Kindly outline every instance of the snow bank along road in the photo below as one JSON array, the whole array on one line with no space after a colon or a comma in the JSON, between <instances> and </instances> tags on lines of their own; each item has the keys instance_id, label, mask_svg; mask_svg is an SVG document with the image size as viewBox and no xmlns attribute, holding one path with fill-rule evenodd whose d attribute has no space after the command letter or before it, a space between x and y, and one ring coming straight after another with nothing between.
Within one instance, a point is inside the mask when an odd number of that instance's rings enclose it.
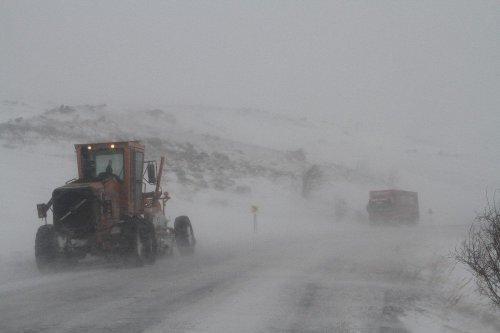
<instances>
[{"instance_id":1,"label":"snow bank along road","mask_svg":"<svg viewBox=\"0 0 500 333\"><path fill-rule=\"evenodd\" d=\"M342 224L324 226L308 230L285 230L280 235L260 234L245 241L235 241L224 244L200 244L195 255L160 259L155 265L136 268L100 266L82 267L66 272L44 275L37 273L33 261L9 265L10 273L0 276L0 332L342 332L411 332L401 320L407 311L415 311L417 302L433 297L434 292L419 274L419 265L428 258L429 244L449 238L450 233L444 228L426 226L404 227L376 227ZM457 332L448 324L449 332Z\"/></svg>"}]
</instances>

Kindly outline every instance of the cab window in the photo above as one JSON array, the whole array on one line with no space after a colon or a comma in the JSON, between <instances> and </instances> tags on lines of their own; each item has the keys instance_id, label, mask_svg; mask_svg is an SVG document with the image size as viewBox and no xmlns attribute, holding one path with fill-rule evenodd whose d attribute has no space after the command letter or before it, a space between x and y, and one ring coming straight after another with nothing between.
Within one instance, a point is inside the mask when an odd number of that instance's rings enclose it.
<instances>
[{"instance_id":1,"label":"cab window","mask_svg":"<svg viewBox=\"0 0 500 333\"><path fill-rule=\"evenodd\" d=\"M106 174L111 174L115 175L118 179L123 180L124 176L123 165L123 151L119 149L114 149L112 150L100 150L93 153L91 159L95 165L95 176Z\"/></svg>"}]
</instances>

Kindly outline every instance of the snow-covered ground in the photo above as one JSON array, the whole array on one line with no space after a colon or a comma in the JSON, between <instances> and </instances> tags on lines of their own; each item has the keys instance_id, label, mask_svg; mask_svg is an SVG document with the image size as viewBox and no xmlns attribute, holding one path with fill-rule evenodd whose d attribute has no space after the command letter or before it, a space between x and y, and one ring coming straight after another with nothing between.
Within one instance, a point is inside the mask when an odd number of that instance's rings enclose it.
<instances>
[{"instance_id":1,"label":"snow-covered ground","mask_svg":"<svg viewBox=\"0 0 500 333\"><path fill-rule=\"evenodd\" d=\"M500 322L486 302L474 292L474 284L463 267L455 266L450 255L463 237L476 212L484 206L487 191L493 192L500 184L495 174L498 156L459 142L425 140L414 133L389 132L382 135L368 122L356 121L334 122L285 116L268 111L191 106L168 106L140 109L125 109L104 105L67 106L4 102L0 106L0 183L0 207L3 212L0 235L0 331L13 332L38 331L85 332L90 331L139 332L499 332ZM166 155L168 161L163 189L172 192L168 213L171 217L188 214L193 222L199 245L193 257L176 257L160 261L154 266L136 270L112 267L88 267L53 275L41 275L36 270L33 256L34 236L40 223L36 217L36 203L47 202L53 189L76 176L73 143L133 139L144 141L150 158ZM390 187L419 191L422 220L414 227L372 227L368 225L365 210L369 190ZM304 176L314 166L319 171L313 184L304 192ZM252 204L259 207L259 232L253 235Z\"/></svg>"}]
</instances>

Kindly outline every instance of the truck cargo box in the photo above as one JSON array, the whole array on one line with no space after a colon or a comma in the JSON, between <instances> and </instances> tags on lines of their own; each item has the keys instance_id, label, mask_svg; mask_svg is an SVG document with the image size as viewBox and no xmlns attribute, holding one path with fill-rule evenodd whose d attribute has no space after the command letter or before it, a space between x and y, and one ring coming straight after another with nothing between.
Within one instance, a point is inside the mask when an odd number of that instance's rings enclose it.
<instances>
[{"instance_id":1,"label":"truck cargo box","mask_svg":"<svg viewBox=\"0 0 500 333\"><path fill-rule=\"evenodd\" d=\"M388 189L390 190L385 190L369 191L369 201L367 207L370 222L373 223L416 223L419 218L419 209L418 196L417 192L406 191L402 190Z\"/></svg>"}]
</instances>

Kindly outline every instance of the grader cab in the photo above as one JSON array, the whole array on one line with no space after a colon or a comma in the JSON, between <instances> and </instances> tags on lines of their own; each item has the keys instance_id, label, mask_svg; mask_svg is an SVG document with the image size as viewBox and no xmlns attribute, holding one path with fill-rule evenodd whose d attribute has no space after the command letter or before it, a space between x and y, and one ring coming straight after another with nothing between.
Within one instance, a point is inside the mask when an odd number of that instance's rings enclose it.
<instances>
[{"instance_id":1,"label":"grader cab","mask_svg":"<svg viewBox=\"0 0 500 333\"><path fill-rule=\"evenodd\" d=\"M46 204L37 204L38 216L46 222L38 229L35 240L35 254L37 265L41 271L64 263L76 261L90 255L102 255L108 258L122 258L126 262L138 265L154 263L157 255L172 253L175 244L181 253L193 251L195 240L192 226L187 216L177 217L173 228L169 226L165 213L165 204L170 198L167 192L163 192L160 185L164 163L162 156L159 167L155 161L144 161L145 146L137 141L122 142L75 144L78 170L78 177L55 189L50 200ZM47 224L47 212L52 208L53 224ZM150 192L145 190L149 187L154 187Z\"/></svg>"}]
</instances>

